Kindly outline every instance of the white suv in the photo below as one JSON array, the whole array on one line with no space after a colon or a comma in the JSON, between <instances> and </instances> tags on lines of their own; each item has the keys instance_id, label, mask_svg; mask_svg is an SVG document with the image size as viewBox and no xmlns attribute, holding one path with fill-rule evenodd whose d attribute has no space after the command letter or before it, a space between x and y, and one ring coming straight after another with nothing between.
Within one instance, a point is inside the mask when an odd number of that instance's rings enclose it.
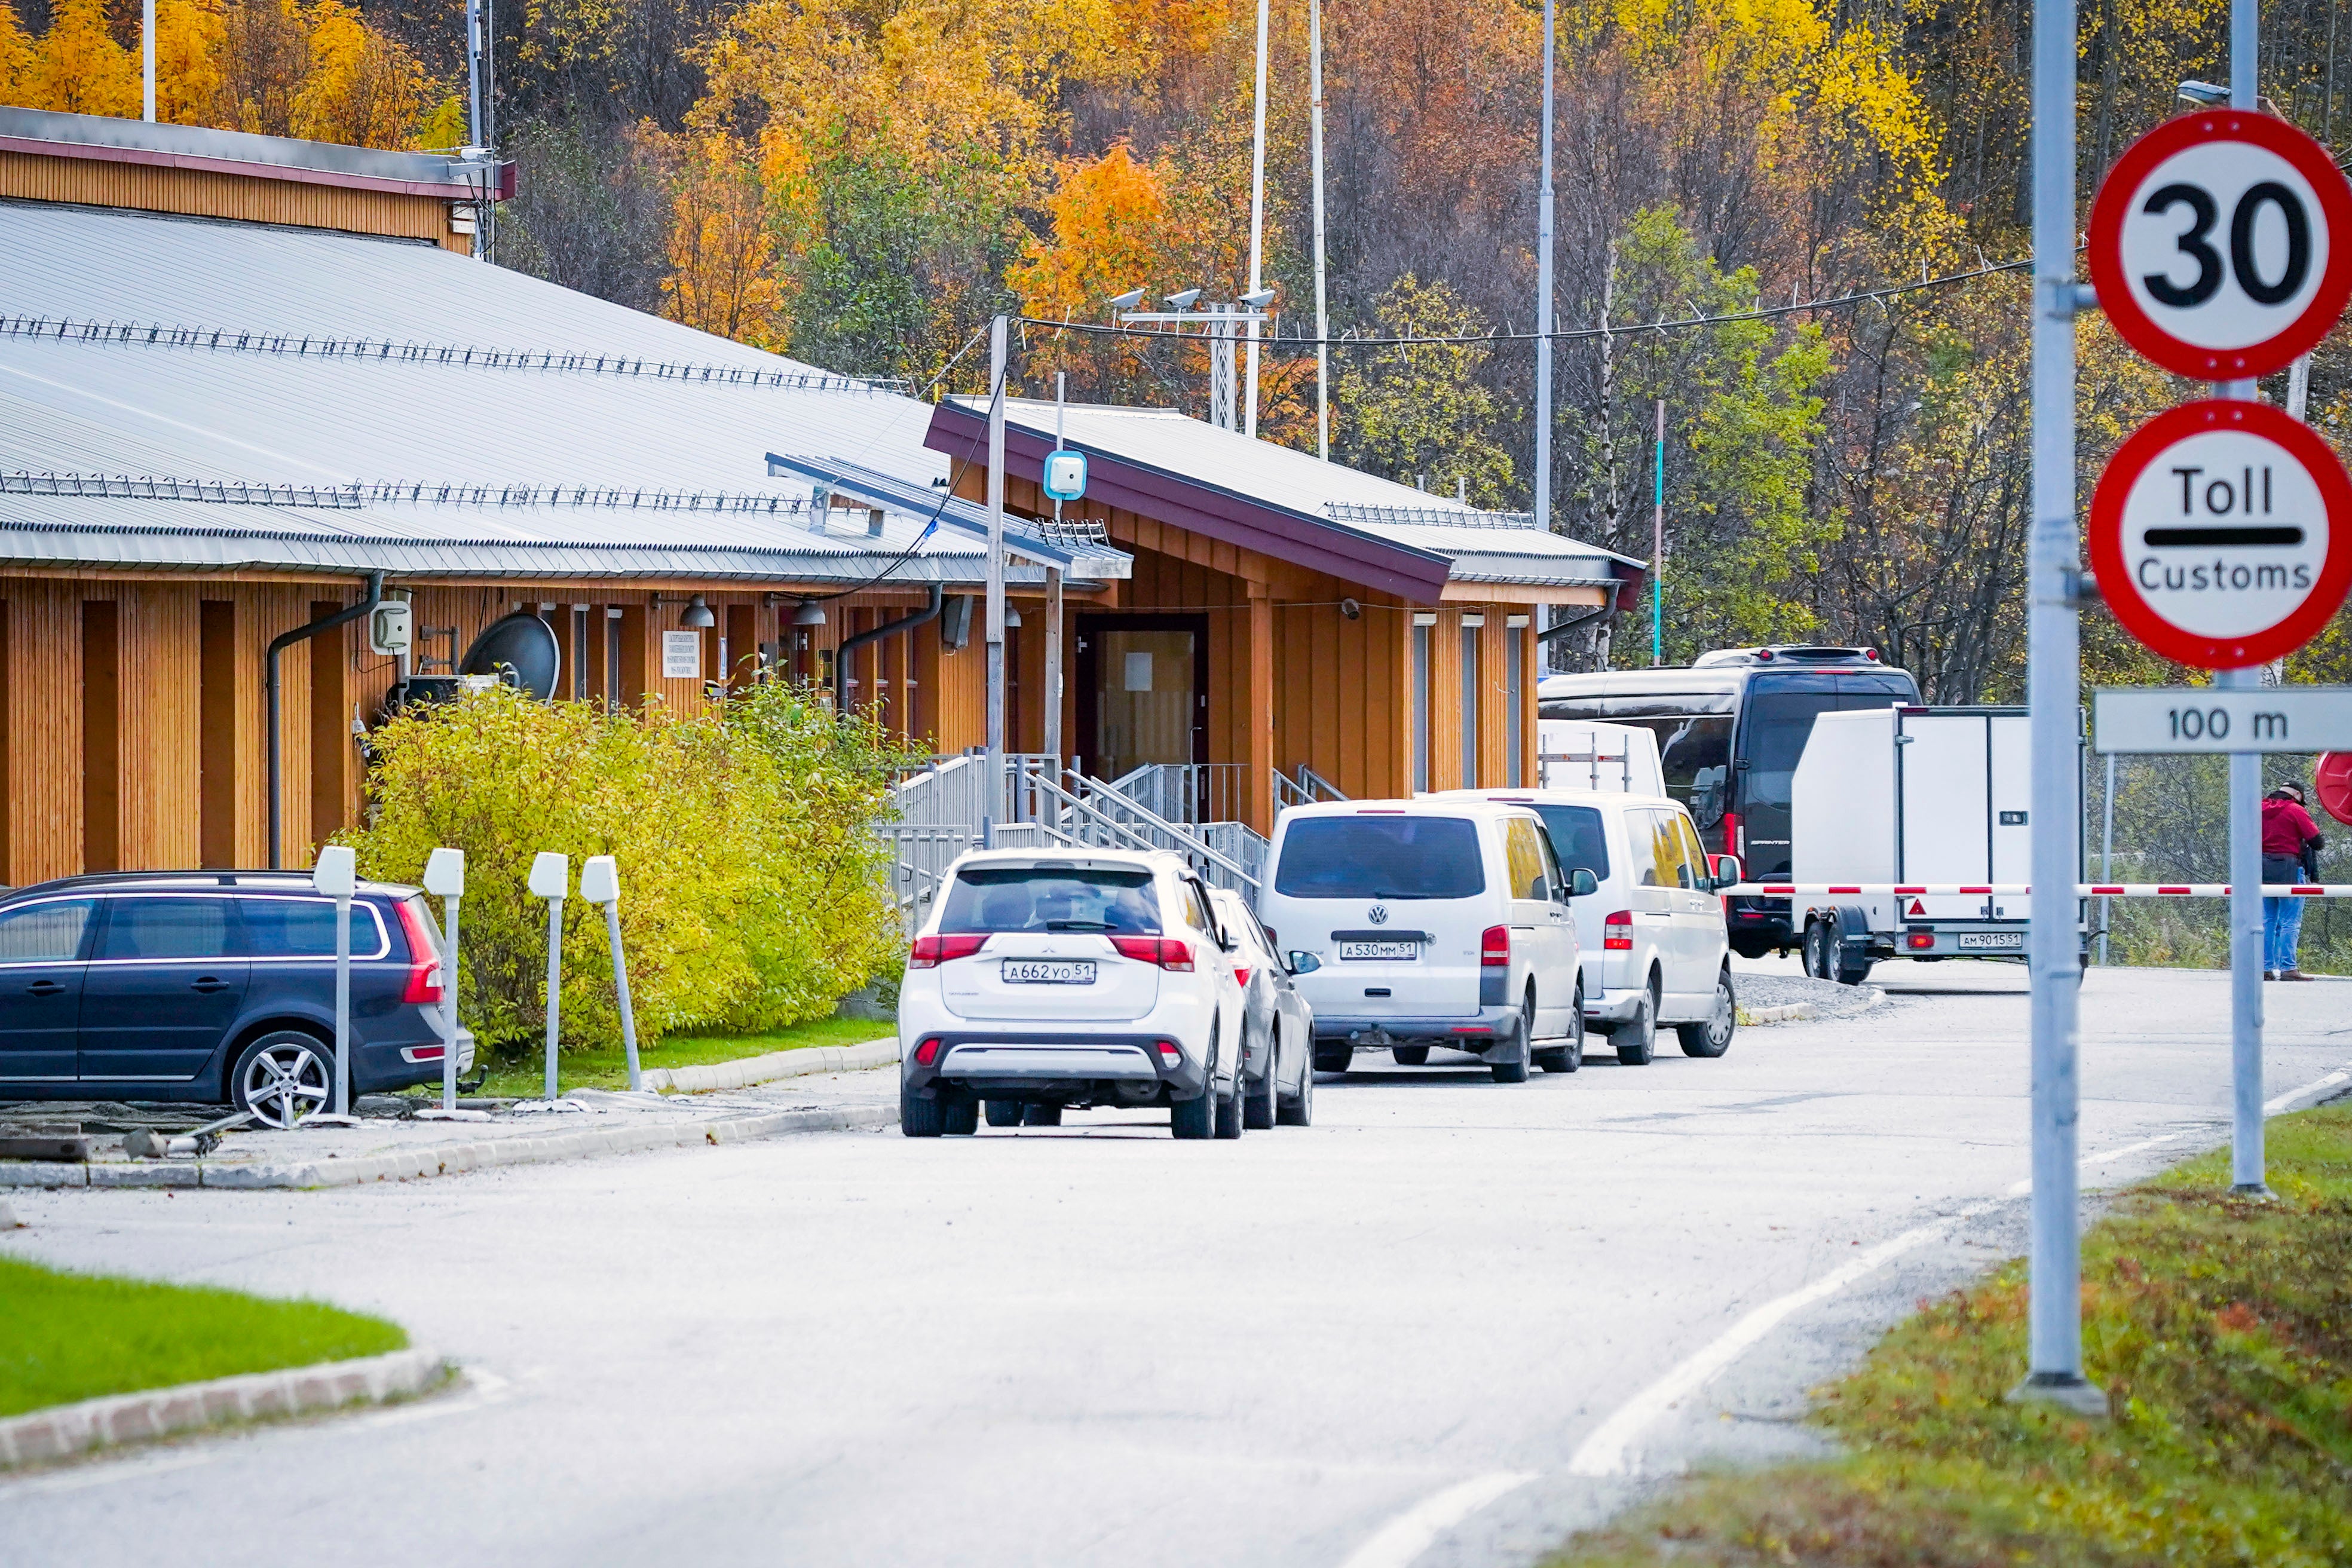
<instances>
[{"instance_id":1,"label":"white suv","mask_svg":"<svg viewBox=\"0 0 2352 1568\"><path fill-rule=\"evenodd\" d=\"M1030 1124L1057 1124L1064 1108L1168 1106L1177 1138L1238 1137L1243 1128L1242 1074L1244 1000L1234 975L1229 941L1215 921L1205 887L1178 856L1091 849L971 851L955 861L911 950L898 1011L902 1060L901 1131L913 1138L976 1131L980 1107L1020 1107Z\"/></svg>"},{"instance_id":2,"label":"white suv","mask_svg":"<svg viewBox=\"0 0 2352 1568\"><path fill-rule=\"evenodd\" d=\"M1685 1056L1720 1058L1731 1046L1737 1018L1723 901L1717 890L1741 879L1737 857L1706 855L1685 808L1670 797L1580 791L1449 791L1431 800L1478 800L1534 810L1541 818L1559 862L1571 871L1590 871L1600 894L1576 902L1582 952L1586 1022L1612 1037L1620 1063L1639 1066L1653 1060L1659 1026L1673 1025Z\"/></svg>"},{"instance_id":3,"label":"white suv","mask_svg":"<svg viewBox=\"0 0 2352 1568\"><path fill-rule=\"evenodd\" d=\"M1357 1047L1387 1047L1401 1065L1420 1066L1433 1045L1471 1052L1487 1063L1498 1082L1525 1082L1531 1065L1565 1073L1581 1065L1584 1009L1571 893L1591 883L1562 872L1534 812L1528 807L1423 797L1412 801L1327 803L1283 812L1267 856L1271 872L1259 901L1259 915L1291 953L1297 988L1314 1011L1317 1068L1344 1073Z\"/></svg>"}]
</instances>

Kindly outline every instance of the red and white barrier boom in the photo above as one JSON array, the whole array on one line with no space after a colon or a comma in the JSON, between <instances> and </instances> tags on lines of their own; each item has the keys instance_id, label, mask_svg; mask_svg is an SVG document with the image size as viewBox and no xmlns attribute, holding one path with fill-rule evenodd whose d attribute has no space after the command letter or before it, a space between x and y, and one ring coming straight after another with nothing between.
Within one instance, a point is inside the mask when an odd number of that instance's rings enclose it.
<instances>
[{"instance_id":1,"label":"red and white barrier boom","mask_svg":"<svg viewBox=\"0 0 2352 1568\"><path fill-rule=\"evenodd\" d=\"M2031 892L2031 884L1854 884L1745 882L1720 889L1727 897L1801 898L1848 896L2024 896ZM2076 897L2168 898L2218 898L2231 895L2230 884L2077 884L2074 887ZM2262 884L2262 897L2352 897L2352 884Z\"/></svg>"}]
</instances>

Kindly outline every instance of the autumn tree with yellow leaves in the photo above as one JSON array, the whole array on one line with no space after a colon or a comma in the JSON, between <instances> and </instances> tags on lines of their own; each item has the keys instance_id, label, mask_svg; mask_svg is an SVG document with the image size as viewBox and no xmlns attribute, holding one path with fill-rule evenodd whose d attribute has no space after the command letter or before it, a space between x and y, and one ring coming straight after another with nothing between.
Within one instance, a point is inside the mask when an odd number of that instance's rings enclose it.
<instances>
[{"instance_id":1,"label":"autumn tree with yellow leaves","mask_svg":"<svg viewBox=\"0 0 2352 1568\"><path fill-rule=\"evenodd\" d=\"M156 11L157 117L166 121L384 148L451 145L461 137L458 100L428 76L413 51L371 26L346 0L158 0ZM136 31L127 41L114 36L103 0L58 0L46 32L28 37L7 0L0 0L0 101L28 108L134 118L142 113L142 58Z\"/></svg>"}]
</instances>

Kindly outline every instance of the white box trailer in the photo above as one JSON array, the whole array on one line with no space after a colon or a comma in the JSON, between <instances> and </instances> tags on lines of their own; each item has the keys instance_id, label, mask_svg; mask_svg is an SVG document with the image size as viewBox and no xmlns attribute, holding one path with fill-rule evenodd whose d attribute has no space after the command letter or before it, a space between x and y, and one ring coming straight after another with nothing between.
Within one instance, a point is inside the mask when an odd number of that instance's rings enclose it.
<instances>
[{"instance_id":1,"label":"white box trailer","mask_svg":"<svg viewBox=\"0 0 2352 1568\"><path fill-rule=\"evenodd\" d=\"M1538 721L1538 783L1545 789L1664 795L1667 794L1654 731L1646 727L1596 721L1548 719Z\"/></svg>"},{"instance_id":2,"label":"white box trailer","mask_svg":"<svg viewBox=\"0 0 2352 1568\"><path fill-rule=\"evenodd\" d=\"M1822 713L1817 719L1791 782L1791 881L1801 884L2021 886L2030 880L2031 719L2024 707L1895 707ZM1799 895L1792 902L1792 923L1802 934L1808 973L1856 984L1881 958L2024 957L2030 900L2025 894L1872 894Z\"/></svg>"}]
</instances>

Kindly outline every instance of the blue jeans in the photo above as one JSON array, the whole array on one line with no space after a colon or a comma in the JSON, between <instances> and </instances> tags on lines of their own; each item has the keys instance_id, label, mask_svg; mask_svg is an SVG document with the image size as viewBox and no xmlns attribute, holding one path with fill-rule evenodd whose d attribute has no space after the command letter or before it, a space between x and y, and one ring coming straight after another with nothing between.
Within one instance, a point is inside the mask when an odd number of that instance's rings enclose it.
<instances>
[{"instance_id":1,"label":"blue jeans","mask_svg":"<svg viewBox=\"0 0 2352 1568\"><path fill-rule=\"evenodd\" d=\"M2296 954L2304 912L2304 900L2294 897L2264 898L2264 969L2275 973L2297 967Z\"/></svg>"}]
</instances>

